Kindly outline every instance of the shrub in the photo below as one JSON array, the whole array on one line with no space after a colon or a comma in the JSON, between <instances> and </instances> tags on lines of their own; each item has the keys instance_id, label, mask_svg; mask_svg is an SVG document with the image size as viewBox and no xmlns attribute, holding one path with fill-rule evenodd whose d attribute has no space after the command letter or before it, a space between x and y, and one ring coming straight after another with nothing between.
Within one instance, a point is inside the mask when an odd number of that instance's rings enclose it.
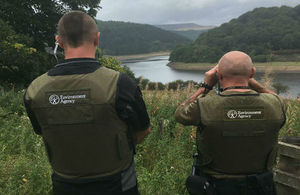
<instances>
[{"instance_id":1,"label":"shrub","mask_svg":"<svg viewBox=\"0 0 300 195\"><path fill-rule=\"evenodd\" d=\"M1 28L0 35L0 80L2 86L5 86L9 84L17 85L23 87L27 85L35 78L41 74L47 71L52 64L54 59L50 57L50 55L44 52L39 51L31 46L33 43L31 39L25 35L20 35L15 33L10 26L0 19L0 24Z\"/></svg>"},{"instance_id":2,"label":"shrub","mask_svg":"<svg viewBox=\"0 0 300 195\"><path fill-rule=\"evenodd\" d=\"M289 89L290 88L286 85L284 85L278 82L274 83L273 82L272 87L276 90L274 91L278 94L282 93L286 93Z\"/></svg>"},{"instance_id":3,"label":"shrub","mask_svg":"<svg viewBox=\"0 0 300 195\"><path fill-rule=\"evenodd\" d=\"M110 57L99 57L98 59L101 65L102 65L110 69L123 73L125 73L134 80L136 79L133 72L129 69L130 68L126 66L122 67L121 64L121 62L112 57L108 56Z\"/></svg>"},{"instance_id":4,"label":"shrub","mask_svg":"<svg viewBox=\"0 0 300 195\"><path fill-rule=\"evenodd\" d=\"M251 59L255 62L267 62L268 56L266 55L257 55L255 56Z\"/></svg>"}]
</instances>

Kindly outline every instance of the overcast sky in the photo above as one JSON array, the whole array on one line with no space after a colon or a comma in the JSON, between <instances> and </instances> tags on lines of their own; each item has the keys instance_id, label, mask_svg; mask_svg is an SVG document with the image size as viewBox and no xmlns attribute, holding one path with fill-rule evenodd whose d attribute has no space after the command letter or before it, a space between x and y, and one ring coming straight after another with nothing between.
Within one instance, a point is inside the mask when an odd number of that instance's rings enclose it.
<instances>
[{"instance_id":1,"label":"overcast sky","mask_svg":"<svg viewBox=\"0 0 300 195\"><path fill-rule=\"evenodd\" d=\"M101 0L102 9L98 11L97 19L106 21L110 20L152 24L168 24L193 22L202 25L219 25L239 16L244 13L258 7L268 7L285 5L293 7L300 4L300 0Z\"/></svg>"}]
</instances>

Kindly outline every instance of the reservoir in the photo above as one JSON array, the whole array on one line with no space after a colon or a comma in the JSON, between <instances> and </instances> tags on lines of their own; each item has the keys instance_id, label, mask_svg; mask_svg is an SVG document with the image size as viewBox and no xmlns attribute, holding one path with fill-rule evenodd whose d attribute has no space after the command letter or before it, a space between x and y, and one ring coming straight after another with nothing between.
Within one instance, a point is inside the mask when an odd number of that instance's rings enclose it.
<instances>
[{"instance_id":1,"label":"reservoir","mask_svg":"<svg viewBox=\"0 0 300 195\"><path fill-rule=\"evenodd\" d=\"M193 80L199 82L203 81L204 75L204 71L191 71L175 70L167 66L168 62L169 56L158 56L156 57L146 58L142 59L130 60L123 61L122 64L128 66L134 73L136 77L141 77L148 79L153 82L159 82L166 83L177 80L184 80L182 81ZM296 98L300 92L300 73L276 73L273 78L273 82L278 82L289 87L288 92L284 94L279 94L287 97ZM255 77L258 80L260 80L264 73L257 73Z\"/></svg>"}]
</instances>

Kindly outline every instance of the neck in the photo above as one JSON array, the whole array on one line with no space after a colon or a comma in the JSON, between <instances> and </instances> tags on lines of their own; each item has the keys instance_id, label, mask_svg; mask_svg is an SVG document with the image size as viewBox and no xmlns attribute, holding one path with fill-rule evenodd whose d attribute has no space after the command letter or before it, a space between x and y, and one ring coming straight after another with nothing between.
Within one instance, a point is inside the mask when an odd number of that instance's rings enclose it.
<instances>
[{"instance_id":1,"label":"neck","mask_svg":"<svg viewBox=\"0 0 300 195\"><path fill-rule=\"evenodd\" d=\"M79 46L81 47L72 48L68 47L70 48L65 48L65 59L78 58L95 58L95 47L83 46Z\"/></svg>"},{"instance_id":2,"label":"neck","mask_svg":"<svg viewBox=\"0 0 300 195\"><path fill-rule=\"evenodd\" d=\"M222 82L221 85L223 89L230 87L248 87L248 82L246 81L241 81L237 82ZM249 91L249 89L228 89L228 91Z\"/></svg>"}]
</instances>

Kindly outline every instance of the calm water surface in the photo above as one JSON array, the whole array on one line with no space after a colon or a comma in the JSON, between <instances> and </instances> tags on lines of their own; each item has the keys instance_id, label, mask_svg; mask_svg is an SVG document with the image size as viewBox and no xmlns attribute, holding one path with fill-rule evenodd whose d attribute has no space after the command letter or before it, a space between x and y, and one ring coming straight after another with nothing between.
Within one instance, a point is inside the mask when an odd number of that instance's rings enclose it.
<instances>
[{"instance_id":1,"label":"calm water surface","mask_svg":"<svg viewBox=\"0 0 300 195\"><path fill-rule=\"evenodd\" d=\"M159 57L154 57L137 60L133 60L123 61L123 64L127 66L134 72L136 77L141 76L150 80L150 81L157 82L167 83L176 80L182 80L186 81L189 80L193 80L199 82L203 81L204 75L204 71L190 71L174 70L165 65L168 63L169 56L157 56ZM289 86L288 92L282 95L289 97L296 98L300 91L300 73L280 73L275 75L274 82L279 82L282 84ZM258 81L262 77L263 73L257 73L256 78Z\"/></svg>"}]
</instances>

